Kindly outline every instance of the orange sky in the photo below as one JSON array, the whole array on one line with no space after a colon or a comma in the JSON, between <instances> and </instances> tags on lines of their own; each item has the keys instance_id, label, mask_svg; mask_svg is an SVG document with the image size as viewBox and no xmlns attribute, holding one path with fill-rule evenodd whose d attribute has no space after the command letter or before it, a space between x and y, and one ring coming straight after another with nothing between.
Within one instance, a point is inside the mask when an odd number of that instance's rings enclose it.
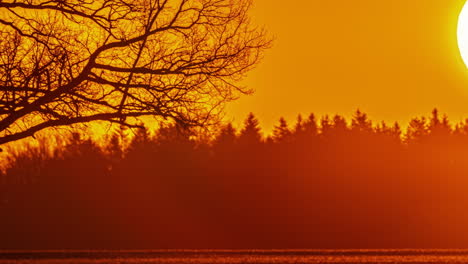
<instances>
[{"instance_id":1,"label":"orange sky","mask_svg":"<svg viewBox=\"0 0 468 264\"><path fill-rule=\"evenodd\" d=\"M245 82L257 92L251 96L245 96L228 106L226 119L238 124L244 120L248 112L252 111L259 117L262 127L269 131L282 115L293 122L299 112L305 114L313 112L320 116L326 114L339 114L349 117L358 108L369 114L372 120L400 121L405 127L411 117L429 114L435 106L452 120L459 120L468 116L468 72L459 55L456 36L457 19L465 0L394 0L388 1L366 0L296 0L290 1L254 0L253 18L255 23L265 26L275 38L274 47L267 52L265 58L259 66L251 72Z\"/></svg>"}]
</instances>

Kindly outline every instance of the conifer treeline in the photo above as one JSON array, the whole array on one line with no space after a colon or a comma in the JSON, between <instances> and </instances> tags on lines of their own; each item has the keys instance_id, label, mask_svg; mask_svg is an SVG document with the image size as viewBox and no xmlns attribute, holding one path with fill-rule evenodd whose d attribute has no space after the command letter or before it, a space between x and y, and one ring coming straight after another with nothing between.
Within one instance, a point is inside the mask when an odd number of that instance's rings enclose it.
<instances>
[{"instance_id":1,"label":"conifer treeline","mask_svg":"<svg viewBox=\"0 0 468 264\"><path fill-rule=\"evenodd\" d=\"M132 249L153 248L417 248L468 247L468 121L452 127L446 117L440 118L435 109L430 118L413 118L403 137L399 125L373 124L364 113L357 111L349 125L343 117L323 118L318 122L313 114L305 119L300 118L292 128L282 118L271 136L264 140L256 117L251 113L238 133L231 124L224 126L213 140L195 140L196 135L176 126L161 127L153 136L143 128L127 143L122 132L116 132L104 147L77 134L65 140L61 147L49 152L43 143L12 156L10 164L0 179L0 235L0 248L32 249L95 248Z\"/></svg>"}]
</instances>

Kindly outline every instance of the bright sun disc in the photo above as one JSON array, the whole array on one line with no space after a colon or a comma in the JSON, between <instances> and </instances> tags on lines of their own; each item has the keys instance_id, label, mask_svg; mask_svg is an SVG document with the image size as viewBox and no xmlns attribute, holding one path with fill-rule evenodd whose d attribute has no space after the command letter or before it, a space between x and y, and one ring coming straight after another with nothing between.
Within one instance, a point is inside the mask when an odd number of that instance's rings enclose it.
<instances>
[{"instance_id":1,"label":"bright sun disc","mask_svg":"<svg viewBox=\"0 0 468 264\"><path fill-rule=\"evenodd\" d=\"M459 16L457 34L458 40L458 44L462 58L466 66L468 66L468 3L465 3L465 4Z\"/></svg>"}]
</instances>

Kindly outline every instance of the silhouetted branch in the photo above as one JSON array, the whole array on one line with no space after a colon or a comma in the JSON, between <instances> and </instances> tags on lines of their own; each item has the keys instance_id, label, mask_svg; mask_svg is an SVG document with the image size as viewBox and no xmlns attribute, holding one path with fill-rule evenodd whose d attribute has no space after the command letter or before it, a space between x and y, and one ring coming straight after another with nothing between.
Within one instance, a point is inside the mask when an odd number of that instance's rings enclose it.
<instances>
[{"instance_id":1,"label":"silhouetted branch","mask_svg":"<svg viewBox=\"0 0 468 264\"><path fill-rule=\"evenodd\" d=\"M268 48L270 44L263 31L251 26L247 14L252 0L233 1L229 0L166 0L134 2L121 0L103 1L72 0L68 1L0 1L0 16L0 44L3 48L0 52L0 142L5 143L19 137L14 135L28 135L51 126L68 125L71 119L74 123L89 122L81 117L102 114L106 117L119 113L120 122L131 125L132 120L126 120L127 117L136 117L141 114L173 119L191 126L201 126L216 116L214 108L222 108L223 103L237 98L237 94L248 93L247 89L236 84L259 60L264 49ZM69 118L65 123L63 117Z\"/></svg>"}]
</instances>

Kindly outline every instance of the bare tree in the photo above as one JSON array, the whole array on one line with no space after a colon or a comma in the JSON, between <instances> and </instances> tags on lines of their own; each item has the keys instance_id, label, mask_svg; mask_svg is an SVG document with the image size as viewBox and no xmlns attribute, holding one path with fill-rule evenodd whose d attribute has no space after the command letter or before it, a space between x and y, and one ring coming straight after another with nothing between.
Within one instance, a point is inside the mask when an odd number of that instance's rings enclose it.
<instances>
[{"instance_id":1,"label":"bare tree","mask_svg":"<svg viewBox=\"0 0 468 264\"><path fill-rule=\"evenodd\" d=\"M132 126L138 123L137 117L150 116L173 120L184 125L203 125L215 115L222 104L250 90L238 85L239 81L258 61L270 43L263 30L253 27L247 15L253 0L11 0L0 0L0 144L31 136L38 131L51 127L77 124L100 120Z\"/></svg>"}]
</instances>

